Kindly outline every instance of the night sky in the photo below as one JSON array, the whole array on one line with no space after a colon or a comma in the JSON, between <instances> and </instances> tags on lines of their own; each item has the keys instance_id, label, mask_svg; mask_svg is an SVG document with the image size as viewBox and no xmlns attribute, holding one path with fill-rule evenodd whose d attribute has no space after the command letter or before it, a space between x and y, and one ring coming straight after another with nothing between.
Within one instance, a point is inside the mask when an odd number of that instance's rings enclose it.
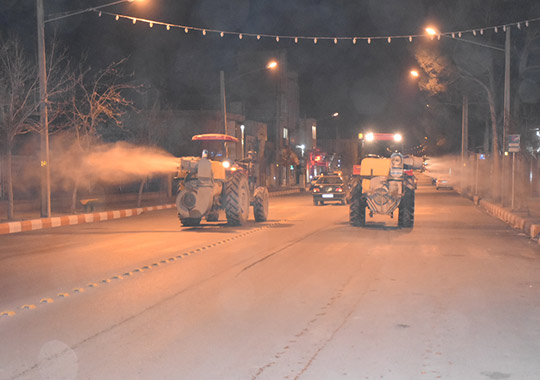
<instances>
[{"instance_id":1,"label":"night sky","mask_svg":"<svg viewBox=\"0 0 540 380\"><path fill-rule=\"evenodd\" d=\"M194 31L186 33L178 29L167 31L162 27L149 28L145 23L133 24L126 20L115 21L113 17L88 13L47 24L46 34L49 38L55 33L60 41L65 44L74 60L85 52L92 67L101 67L129 55L129 68L138 80L159 89L163 103L179 108L218 108L219 71L231 72L238 71L238 52L287 50L289 69L299 74L301 116L323 119L334 112L340 112L339 127L343 135L353 135L368 124L393 131L397 128L406 131L414 128L426 100L408 74L415 62L413 52L418 40L393 40L390 44L383 40L377 40L368 45L366 41L334 43L328 40L317 42L302 40L297 44L290 40L257 39L246 37L240 41L236 36L205 35ZM529 0L468 1L426 0L203 0L146 0L107 7L106 11L177 24L236 32L299 36L377 36L422 34L426 24L437 24L441 31L460 30L507 23L540 16L533 13L536 2ZM35 0L0 0L0 28L3 37L17 32L33 54L36 49ZM46 16L110 3L105 0L44 0ZM503 35L486 37L497 42Z\"/></svg>"}]
</instances>

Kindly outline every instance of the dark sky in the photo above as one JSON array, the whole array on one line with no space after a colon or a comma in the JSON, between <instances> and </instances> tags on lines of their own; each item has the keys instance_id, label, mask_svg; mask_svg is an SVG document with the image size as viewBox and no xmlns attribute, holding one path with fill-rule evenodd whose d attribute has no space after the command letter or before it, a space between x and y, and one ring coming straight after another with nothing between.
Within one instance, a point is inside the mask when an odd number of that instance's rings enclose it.
<instances>
[{"instance_id":1,"label":"dark sky","mask_svg":"<svg viewBox=\"0 0 540 380\"><path fill-rule=\"evenodd\" d=\"M167 31L158 25L151 29L144 23L133 24L125 20L116 21L111 17L89 13L47 24L47 37L56 33L61 42L67 45L73 58L86 51L92 65L99 67L126 56L130 57L129 64L138 79L153 84L169 100L190 98L205 107L214 105L219 91L218 70L233 72L238 69L237 52L287 50L290 69L299 73L302 116L322 118L335 112L341 112L340 129L351 134L370 123L383 129L410 128L415 124L419 109L425 102L407 73L414 64L413 49L416 41L393 40L390 44L383 40L374 41L369 45L363 40L354 45L350 42L319 41L316 45L311 41L295 42L283 40L245 38L241 40L234 36L202 35L194 30L187 34L177 29ZM103 9L112 12L178 24L237 32L300 36L376 36L421 34L427 23L436 23L444 31L466 29L516 21L529 17L539 17L526 13L533 1L524 0L272 0L146 0L142 2L126 3ZM35 0L0 0L0 29L4 34L16 31L35 53ZM76 10L109 3L105 0L44 0L46 15Z\"/></svg>"}]
</instances>

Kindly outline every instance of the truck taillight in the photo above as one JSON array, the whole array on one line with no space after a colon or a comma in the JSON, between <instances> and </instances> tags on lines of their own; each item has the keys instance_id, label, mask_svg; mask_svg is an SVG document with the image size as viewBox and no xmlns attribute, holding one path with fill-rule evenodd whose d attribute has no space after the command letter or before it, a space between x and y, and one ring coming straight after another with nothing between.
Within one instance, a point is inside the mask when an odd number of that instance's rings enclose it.
<instances>
[{"instance_id":1,"label":"truck taillight","mask_svg":"<svg viewBox=\"0 0 540 380\"><path fill-rule=\"evenodd\" d=\"M320 189L316 187L314 189L313 187L313 192L320 192Z\"/></svg>"},{"instance_id":2,"label":"truck taillight","mask_svg":"<svg viewBox=\"0 0 540 380\"><path fill-rule=\"evenodd\" d=\"M338 192L343 192L343 189L341 187L337 187L336 190Z\"/></svg>"}]
</instances>

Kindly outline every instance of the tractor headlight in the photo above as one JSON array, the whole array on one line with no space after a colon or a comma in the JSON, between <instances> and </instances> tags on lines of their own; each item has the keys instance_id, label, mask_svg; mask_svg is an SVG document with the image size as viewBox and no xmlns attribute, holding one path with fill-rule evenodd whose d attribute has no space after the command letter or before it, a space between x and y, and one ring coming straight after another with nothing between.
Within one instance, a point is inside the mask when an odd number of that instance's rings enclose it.
<instances>
[{"instance_id":1,"label":"tractor headlight","mask_svg":"<svg viewBox=\"0 0 540 380\"><path fill-rule=\"evenodd\" d=\"M375 141L374 140L374 134L371 132L370 132L365 135L365 140L369 142Z\"/></svg>"},{"instance_id":2,"label":"tractor headlight","mask_svg":"<svg viewBox=\"0 0 540 380\"><path fill-rule=\"evenodd\" d=\"M224 160L222 163L223 167L226 169L230 168L231 166L231 162L228 160Z\"/></svg>"}]
</instances>

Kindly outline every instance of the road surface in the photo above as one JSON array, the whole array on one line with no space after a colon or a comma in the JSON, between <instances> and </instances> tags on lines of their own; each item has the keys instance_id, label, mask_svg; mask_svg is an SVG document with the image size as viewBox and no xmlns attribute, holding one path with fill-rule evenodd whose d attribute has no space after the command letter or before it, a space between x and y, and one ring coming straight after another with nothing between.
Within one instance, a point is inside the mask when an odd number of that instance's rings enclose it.
<instances>
[{"instance_id":1,"label":"road surface","mask_svg":"<svg viewBox=\"0 0 540 380\"><path fill-rule=\"evenodd\" d=\"M348 225L348 207L337 205L313 206L309 194L272 198L269 222L260 224L252 222L242 227L227 227L221 222L197 228L181 228L173 210L158 211L120 220L0 236L0 379L273 379L537 379L540 375L540 258L538 245L451 191L437 191L423 180L417 193L414 229L398 229L397 220L383 217L368 218L368 227L359 228Z\"/></svg>"}]
</instances>

